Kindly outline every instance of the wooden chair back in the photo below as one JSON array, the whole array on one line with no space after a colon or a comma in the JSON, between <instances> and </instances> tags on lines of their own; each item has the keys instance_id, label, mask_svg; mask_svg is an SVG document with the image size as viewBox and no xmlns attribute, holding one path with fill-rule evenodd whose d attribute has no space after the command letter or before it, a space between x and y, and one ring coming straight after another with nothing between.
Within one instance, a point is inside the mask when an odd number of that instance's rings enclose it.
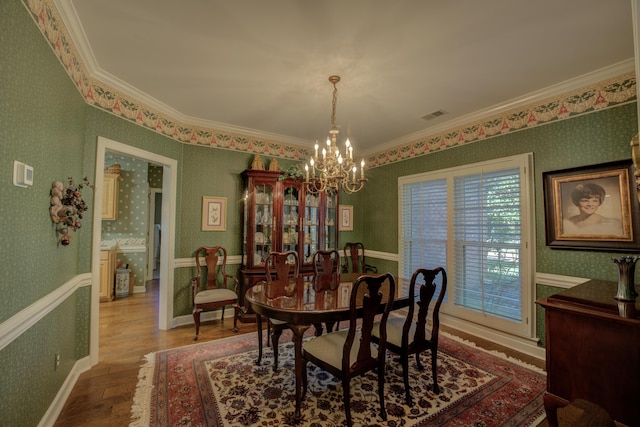
<instances>
[{"instance_id":1,"label":"wooden chair back","mask_svg":"<svg viewBox=\"0 0 640 427\"><path fill-rule=\"evenodd\" d=\"M437 346L439 331L439 311L446 293L447 283L446 271L441 266L434 269L419 268L415 271L412 276L409 288L410 302L406 320L403 327L403 347L409 349L411 353L416 353ZM429 307L437 288L436 279L439 274L441 277L441 288L431 314L431 326L429 339L426 335L429 311ZM415 332L412 341L412 347L409 348L409 334L415 314L416 305L418 309ZM414 302L417 295L419 298L417 304ZM416 285L419 289L416 296Z\"/></svg>"},{"instance_id":2,"label":"wooden chair back","mask_svg":"<svg viewBox=\"0 0 640 427\"><path fill-rule=\"evenodd\" d=\"M364 244L360 242L347 242L343 248L344 256L344 262L342 266L342 273L377 273L377 267L370 265L365 262L365 251Z\"/></svg>"},{"instance_id":3,"label":"wooden chair back","mask_svg":"<svg viewBox=\"0 0 640 427\"><path fill-rule=\"evenodd\" d=\"M350 307L349 328L343 350L343 360L342 373L350 378L359 375L369 370L378 369L384 370L386 342L386 333L381 334L376 355L372 355L371 349L373 325L381 309L381 303L386 302L380 319L381 331L384 331L395 295L395 280L391 272L380 275L362 275L354 283L350 298ZM355 360L351 360L350 355L357 331L361 336L358 354ZM359 327L358 321L360 317L362 320Z\"/></svg>"},{"instance_id":4,"label":"wooden chair back","mask_svg":"<svg viewBox=\"0 0 640 427\"><path fill-rule=\"evenodd\" d=\"M268 298L275 298L283 296L291 296L295 288L296 280L299 274L299 265L297 252L291 251L286 252L270 252L265 261L265 272L266 294Z\"/></svg>"},{"instance_id":5,"label":"wooden chair back","mask_svg":"<svg viewBox=\"0 0 640 427\"><path fill-rule=\"evenodd\" d=\"M340 281L339 271L340 257L338 250L319 250L314 253L312 260L314 271L313 286L315 292L334 290L338 288Z\"/></svg>"},{"instance_id":6,"label":"wooden chair back","mask_svg":"<svg viewBox=\"0 0 640 427\"><path fill-rule=\"evenodd\" d=\"M226 273L227 253L225 248L221 246L209 247L204 246L197 249L195 255L197 274L195 278L196 282L196 288L193 293L192 297L201 290L208 289L227 288L227 283L228 277ZM203 276L206 270L206 280ZM205 285L203 289L203 284Z\"/></svg>"},{"instance_id":7,"label":"wooden chair back","mask_svg":"<svg viewBox=\"0 0 640 427\"><path fill-rule=\"evenodd\" d=\"M403 376L405 387L406 401L408 405L412 405L411 389L409 384L408 363L409 355L414 354L418 369L424 369L420 359L420 353L427 350L431 350L431 367L434 384L433 388L436 395L440 391L438 383L437 366L439 327L439 311L445 296L447 285L446 271L441 267L433 269L420 268L414 271L409 286L409 294L410 302L406 318L394 318L384 327L374 330L374 342L386 332L388 337L386 348L392 352L399 355L403 370ZM440 291L431 312L431 322L429 326L429 308L437 289L436 278L441 275ZM430 327L429 334L427 337L428 327Z\"/></svg>"},{"instance_id":8,"label":"wooden chair back","mask_svg":"<svg viewBox=\"0 0 640 427\"><path fill-rule=\"evenodd\" d=\"M227 253L225 248L221 246L210 247L204 246L198 248L195 252L195 258L197 274L191 281L193 311L193 315L195 327L195 333L194 340L198 339L200 324L200 315L203 310L208 309L222 309L222 318L224 320L225 306L233 305L235 309L238 305L238 279L226 273ZM234 317L234 330L238 330ZM232 284L232 289L228 286Z\"/></svg>"}]
</instances>

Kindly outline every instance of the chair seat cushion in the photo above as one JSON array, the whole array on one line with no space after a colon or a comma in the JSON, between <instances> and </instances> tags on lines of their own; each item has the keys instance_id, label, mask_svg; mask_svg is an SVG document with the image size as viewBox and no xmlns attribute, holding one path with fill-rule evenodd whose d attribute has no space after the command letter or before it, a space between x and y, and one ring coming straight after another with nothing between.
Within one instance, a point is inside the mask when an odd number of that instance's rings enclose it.
<instances>
[{"instance_id":1,"label":"chair seat cushion","mask_svg":"<svg viewBox=\"0 0 640 427\"><path fill-rule=\"evenodd\" d=\"M406 317L390 317L387 322L387 343L398 347L402 347L402 333ZM411 345L415 335L416 323L412 322L409 330L408 339L408 344ZM377 322L373 325L372 335L379 338L380 334L379 328L381 323ZM429 331L426 331L426 338L430 339Z\"/></svg>"},{"instance_id":2,"label":"chair seat cushion","mask_svg":"<svg viewBox=\"0 0 640 427\"><path fill-rule=\"evenodd\" d=\"M342 369L342 360L344 344L347 336L348 330L342 330L315 337L303 343L303 351L321 360L338 369ZM358 332L355 337L353 345L350 354L350 365L357 359L360 343L360 333ZM371 354L373 358L377 358L377 348L371 344Z\"/></svg>"},{"instance_id":3,"label":"chair seat cushion","mask_svg":"<svg viewBox=\"0 0 640 427\"><path fill-rule=\"evenodd\" d=\"M195 295L194 302L196 304L200 304L213 303L233 300L238 298L236 293L231 290L224 288L220 288L216 289L211 289L203 290L199 292Z\"/></svg>"},{"instance_id":4,"label":"chair seat cushion","mask_svg":"<svg viewBox=\"0 0 640 427\"><path fill-rule=\"evenodd\" d=\"M282 325L286 324L286 322L281 320L270 318L269 319L273 325Z\"/></svg>"}]
</instances>

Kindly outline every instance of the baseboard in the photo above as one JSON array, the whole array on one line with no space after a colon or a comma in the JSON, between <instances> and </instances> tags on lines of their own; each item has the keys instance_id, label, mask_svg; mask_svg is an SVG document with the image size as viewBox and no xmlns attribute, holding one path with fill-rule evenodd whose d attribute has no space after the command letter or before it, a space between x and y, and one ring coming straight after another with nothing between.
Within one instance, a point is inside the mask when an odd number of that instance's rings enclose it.
<instances>
[{"instance_id":1,"label":"baseboard","mask_svg":"<svg viewBox=\"0 0 640 427\"><path fill-rule=\"evenodd\" d=\"M194 324L193 315L183 315L173 318L171 327L174 328L179 326L190 325ZM217 320L221 319L222 315L222 310L215 310L213 311L202 312L200 317L201 323L206 321ZM225 311L225 319L233 319L233 308L228 307Z\"/></svg>"},{"instance_id":2,"label":"baseboard","mask_svg":"<svg viewBox=\"0 0 640 427\"><path fill-rule=\"evenodd\" d=\"M75 385L80 375L91 368L90 356L87 356L75 362L74 366L69 373L54 399L38 425L40 427L52 427L55 423Z\"/></svg>"},{"instance_id":3,"label":"baseboard","mask_svg":"<svg viewBox=\"0 0 640 427\"><path fill-rule=\"evenodd\" d=\"M508 334L470 322L441 313L441 324L464 332L495 343L543 361L546 361L546 349L537 345L538 339L530 339Z\"/></svg>"}]
</instances>

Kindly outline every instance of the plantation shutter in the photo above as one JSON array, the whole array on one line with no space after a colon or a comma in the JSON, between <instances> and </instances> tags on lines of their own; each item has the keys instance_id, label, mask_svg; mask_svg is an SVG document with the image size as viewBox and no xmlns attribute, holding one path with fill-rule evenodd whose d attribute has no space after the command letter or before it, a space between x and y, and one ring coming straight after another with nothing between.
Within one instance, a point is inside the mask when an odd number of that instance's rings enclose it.
<instances>
[{"instance_id":1,"label":"plantation shutter","mask_svg":"<svg viewBox=\"0 0 640 427\"><path fill-rule=\"evenodd\" d=\"M479 313L492 315L507 320L522 321L521 235L520 172L518 168L513 169L454 177L454 223L453 227L454 251L453 255L456 281L455 286L454 304Z\"/></svg>"}]
</instances>

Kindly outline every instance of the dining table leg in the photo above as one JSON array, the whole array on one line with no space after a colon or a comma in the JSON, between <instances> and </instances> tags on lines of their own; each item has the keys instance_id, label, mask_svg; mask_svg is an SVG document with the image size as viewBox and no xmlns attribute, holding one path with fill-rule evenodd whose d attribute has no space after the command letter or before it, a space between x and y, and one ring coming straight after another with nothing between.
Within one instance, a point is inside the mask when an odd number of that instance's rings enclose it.
<instances>
[{"instance_id":1,"label":"dining table leg","mask_svg":"<svg viewBox=\"0 0 640 427\"><path fill-rule=\"evenodd\" d=\"M303 390L303 375L307 374L303 372L302 349L303 335L310 326L311 325L295 325L287 324L293 332L293 338L295 353L295 358L296 398L295 419L300 421L301 417L302 392Z\"/></svg>"},{"instance_id":2,"label":"dining table leg","mask_svg":"<svg viewBox=\"0 0 640 427\"><path fill-rule=\"evenodd\" d=\"M258 336L258 357L256 363L256 365L260 365L262 357L262 316L256 313L257 332Z\"/></svg>"}]
</instances>

